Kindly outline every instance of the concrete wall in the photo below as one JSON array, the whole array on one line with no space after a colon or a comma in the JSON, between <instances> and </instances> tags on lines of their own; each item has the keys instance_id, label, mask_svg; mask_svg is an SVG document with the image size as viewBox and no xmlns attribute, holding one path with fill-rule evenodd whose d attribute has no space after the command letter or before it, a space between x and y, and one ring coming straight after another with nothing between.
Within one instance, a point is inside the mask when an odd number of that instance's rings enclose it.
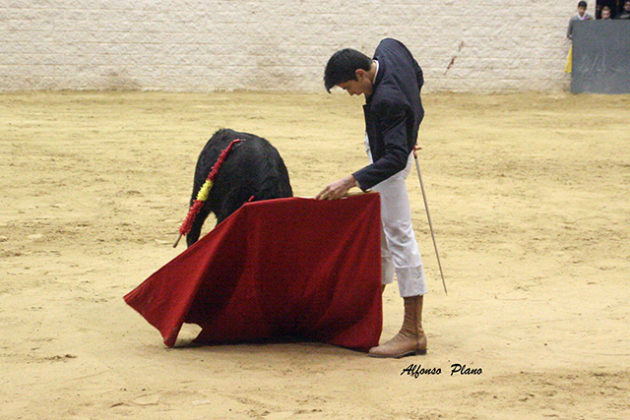
<instances>
[{"instance_id":1,"label":"concrete wall","mask_svg":"<svg viewBox=\"0 0 630 420\"><path fill-rule=\"evenodd\" d=\"M568 19L574 13L576 0L387 0L377 1L265 0L0 0L0 91L40 89L131 89L186 91L261 89L321 91L324 64L333 52L344 47L352 47L371 55L382 37L395 37L406 43L425 71L426 90L481 91L558 90L568 88L569 78L563 72L568 46L565 36Z\"/></svg>"}]
</instances>

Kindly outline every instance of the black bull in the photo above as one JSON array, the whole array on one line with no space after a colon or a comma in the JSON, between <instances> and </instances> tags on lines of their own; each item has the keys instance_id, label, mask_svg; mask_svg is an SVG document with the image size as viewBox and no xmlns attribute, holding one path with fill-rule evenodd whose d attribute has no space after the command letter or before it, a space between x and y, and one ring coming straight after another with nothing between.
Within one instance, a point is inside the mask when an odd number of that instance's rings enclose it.
<instances>
[{"instance_id":1,"label":"black bull","mask_svg":"<svg viewBox=\"0 0 630 420\"><path fill-rule=\"evenodd\" d=\"M192 195L190 202L191 206L220 154L234 139L240 139L244 141L234 145L217 174L207 200L193 222L191 230L186 237L188 247L196 242L199 238L203 223L211 212L215 214L218 224L249 200L256 201L276 198L289 197L293 195L286 166L277 150L265 139L252 134L239 132L229 129L221 129L214 134L206 144L201 152L196 165Z\"/></svg>"}]
</instances>

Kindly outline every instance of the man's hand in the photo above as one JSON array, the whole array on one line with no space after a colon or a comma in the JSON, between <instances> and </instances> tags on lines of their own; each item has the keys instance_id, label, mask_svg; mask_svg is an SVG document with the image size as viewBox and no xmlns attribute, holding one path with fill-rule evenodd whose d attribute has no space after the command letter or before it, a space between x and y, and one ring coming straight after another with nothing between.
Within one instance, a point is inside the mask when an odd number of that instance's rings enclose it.
<instances>
[{"instance_id":1,"label":"man's hand","mask_svg":"<svg viewBox=\"0 0 630 420\"><path fill-rule=\"evenodd\" d=\"M353 187L357 187L358 183L352 175L351 175L339 180L334 182L329 185L318 194L315 198L319 200L331 200L338 199L346 195L349 189Z\"/></svg>"}]
</instances>

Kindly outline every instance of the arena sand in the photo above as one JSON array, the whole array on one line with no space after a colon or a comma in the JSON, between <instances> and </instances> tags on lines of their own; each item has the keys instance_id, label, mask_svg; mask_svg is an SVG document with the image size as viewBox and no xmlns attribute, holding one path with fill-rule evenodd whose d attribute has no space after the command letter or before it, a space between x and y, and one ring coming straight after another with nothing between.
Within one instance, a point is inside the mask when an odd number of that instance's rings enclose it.
<instances>
[{"instance_id":1,"label":"arena sand","mask_svg":"<svg viewBox=\"0 0 630 420\"><path fill-rule=\"evenodd\" d=\"M211 418L306 419L561 418L628 418L630 414L630 136L630 97L553 94L466 95L444 94L425 95L426 116L421 129L421 165L450 294L443 292L415 172L408 179L415 227L426 267L430 292L425 299L425 325L429 341L429 355L393 360L374 360L361 353L316 343L300 343L164 348L159 333L123 302L122 296L184 249L170 247L186 211L197 154L214 131L224 126L268 137L285 158L296 196L311 197L327 184L365 164L361 99L338 94L218 93L214 94L88 93L3 94L0 98L0 275L0 418L75 418L194 419ZM395 286L384 293L384 339L391 337L401 324L402 304ZM415 377L402 371L413 363L442 374ZM482 373L478 375L450 374L453 363ZM197 331L189 325L182 331L180 343L187 344Z\"/></svg>"}]
</instances>

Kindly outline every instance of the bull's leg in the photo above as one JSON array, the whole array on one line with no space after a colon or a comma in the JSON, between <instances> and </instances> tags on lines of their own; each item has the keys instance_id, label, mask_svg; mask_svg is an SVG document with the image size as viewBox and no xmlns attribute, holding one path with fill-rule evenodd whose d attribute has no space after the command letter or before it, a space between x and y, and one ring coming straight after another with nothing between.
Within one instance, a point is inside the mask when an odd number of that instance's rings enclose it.
<instances>
[{"instance_id":1,"label":"bull's leg","mask_svg":"<svg viewBox=\"0 0 630 420\"><path fill-rule=\"evenodd\" d=\"M186 236L187 246L189 247L196 242L199 238L203 224L207 218L211 211L210 206L206 203L201 209L195 218L190 231Z\"/></svg>"}]
</instances>

